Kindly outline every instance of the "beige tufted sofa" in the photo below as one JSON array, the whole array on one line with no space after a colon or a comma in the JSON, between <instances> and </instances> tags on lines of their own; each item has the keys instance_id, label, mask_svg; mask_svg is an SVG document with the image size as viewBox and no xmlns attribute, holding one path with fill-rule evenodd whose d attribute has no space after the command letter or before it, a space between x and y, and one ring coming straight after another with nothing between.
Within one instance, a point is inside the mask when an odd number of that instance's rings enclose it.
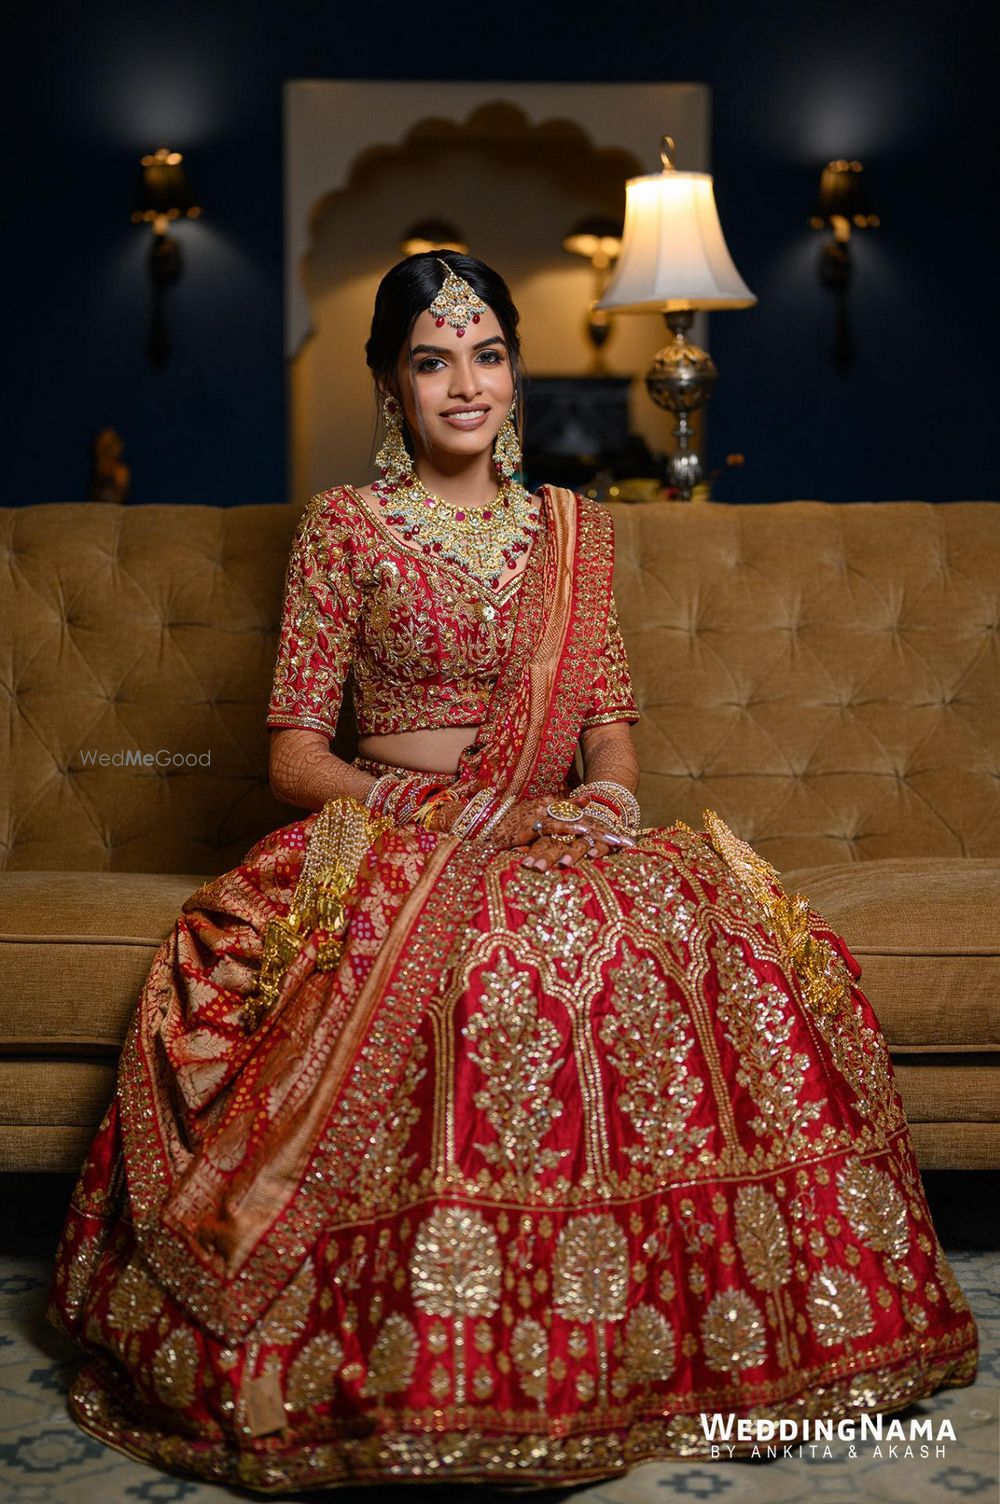
<instances>
[{"instance_id":1,"label":"beige tufted sofa","mask_svg":"<svg viewBox=\"0 0 1000 1504\"><path fill-rule=\"evenodd\" d=\"M752 508L658 503L616 507L616 594L643 720L634 730L643 772L640 793L647 823L699 822L703 808L714 808L848 939L887 1034L924 1168L1000 1166L1000 503L826 505L800 501ZM268 793L265 718L283 576L296 510L279 505L232 508L55 504L0 511L3 541L2 684L7 701L2 738L0 847L0 1169L75 1170L114 1087L117 1050L156 947L202 879L235 865L260 835L298 816ZM99 766L91 757L128 752L193 754L196 765ZM349 756L354 729L343 718L336 749Z\"/></svg>"}]
</instances>

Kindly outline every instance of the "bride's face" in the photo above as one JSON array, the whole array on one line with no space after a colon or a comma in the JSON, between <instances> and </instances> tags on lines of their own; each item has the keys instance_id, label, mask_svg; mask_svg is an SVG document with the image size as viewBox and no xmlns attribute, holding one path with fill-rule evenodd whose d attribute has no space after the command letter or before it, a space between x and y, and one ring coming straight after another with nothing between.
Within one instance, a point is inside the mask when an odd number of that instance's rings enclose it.
<instances>
[{"instance_id":1,"label":"bride's face","mask_svg":"<svg viewBox=\"0 0 1000 1504\"><path fill-rule=\"evenodd\" d=\"M429 450L429 458L472 458L491 447L514 398L514 377L506 342L497 316L488 308L477 323L468 323L463 336L448 323L439 327L428 309L415 321L408 348L404 346L396 372L405 417L418 457ZM417 416L418 406L426 438L426 447Z\"/></svg>"}]
</instances>

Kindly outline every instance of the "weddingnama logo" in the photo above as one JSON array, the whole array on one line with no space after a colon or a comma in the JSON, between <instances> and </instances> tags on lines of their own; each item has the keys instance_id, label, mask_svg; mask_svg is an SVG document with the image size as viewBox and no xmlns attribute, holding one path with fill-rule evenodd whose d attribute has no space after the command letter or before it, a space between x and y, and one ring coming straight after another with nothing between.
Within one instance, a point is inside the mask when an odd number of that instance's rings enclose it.
<instances>
[{"instance_id":1,"label":"weddingnama logo","mask_svg":"<svg viewBox=\"0 0 1000 1504\"><path fill-rule=\"evenodd\" d=\"M766 1458L804 1456L832 1458L834 1454L829 1443L835 1440L848 1443L848 1457L857 1458L859 1445L871 1444L871 1458L885 1460L945 1457L947 1453L945 1442L957 1440L951 1420L920 1417L905 1421L895 1418L887 1419L880 1413L862 1415L859 1420L845 1419L840 1420L738 1417L733 1413L703 1413L699 1416L703 1435L711 1445L711 1458L734 1457L738 1448L741 1456Z\"/></svg>"},{"instance_id":2,"label":"weddingnama logo","mask_svg":"<svg viewBox=\"0 0 1000 1504\"><path fill-rule=\"evenodd\" d=\"M206 768L211 766L211 752L173 752L162 748L152 752L143 752L134 748L110 752L98 752L92 749L80 750L78 755L83 766L127 768L138 767Z\"/></svg>"}]
</instances>

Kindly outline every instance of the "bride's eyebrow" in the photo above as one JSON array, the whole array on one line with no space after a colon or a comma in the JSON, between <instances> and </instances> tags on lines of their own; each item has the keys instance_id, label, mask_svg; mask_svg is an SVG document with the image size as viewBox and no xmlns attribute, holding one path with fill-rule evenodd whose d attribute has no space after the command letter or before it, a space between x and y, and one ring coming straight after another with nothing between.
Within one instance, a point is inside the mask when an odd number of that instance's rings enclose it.
<instances>
[{"instance_id":1,"label":"bride's eyebrow","mask_svg":"<svg viewBox=\"0 0 1000 1504\"><path fill-rule=\"evenodd\" d=\"M425 344L421 344L411 347L411 356L426 353L436 355L446 355L452 352L448 349ZM503 336L498 335L483 340L471 346L475 351L494 344L506 344Z\"/></svg>"}]
</instances>

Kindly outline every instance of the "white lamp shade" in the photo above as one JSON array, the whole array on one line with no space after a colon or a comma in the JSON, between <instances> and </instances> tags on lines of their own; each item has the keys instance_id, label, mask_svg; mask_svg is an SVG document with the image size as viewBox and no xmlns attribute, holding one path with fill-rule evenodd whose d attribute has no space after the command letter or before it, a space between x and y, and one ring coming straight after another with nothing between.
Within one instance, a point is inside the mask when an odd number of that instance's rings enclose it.
<instances>
[{"instance_id":1,"label":"white lamp shade","mask_svg":"<svg viewBox=\"0 0 1000 1504\"><path fill-rule=\"evenodd\" d=\"M736 270L725 243L715 203L711 175L667 169L662 173L630 179L626 185L626 204L622 247L613 278L597 306L602 309L622 312L704 310L752 307L757 301Z\"/></svg>"}]
</instances>

